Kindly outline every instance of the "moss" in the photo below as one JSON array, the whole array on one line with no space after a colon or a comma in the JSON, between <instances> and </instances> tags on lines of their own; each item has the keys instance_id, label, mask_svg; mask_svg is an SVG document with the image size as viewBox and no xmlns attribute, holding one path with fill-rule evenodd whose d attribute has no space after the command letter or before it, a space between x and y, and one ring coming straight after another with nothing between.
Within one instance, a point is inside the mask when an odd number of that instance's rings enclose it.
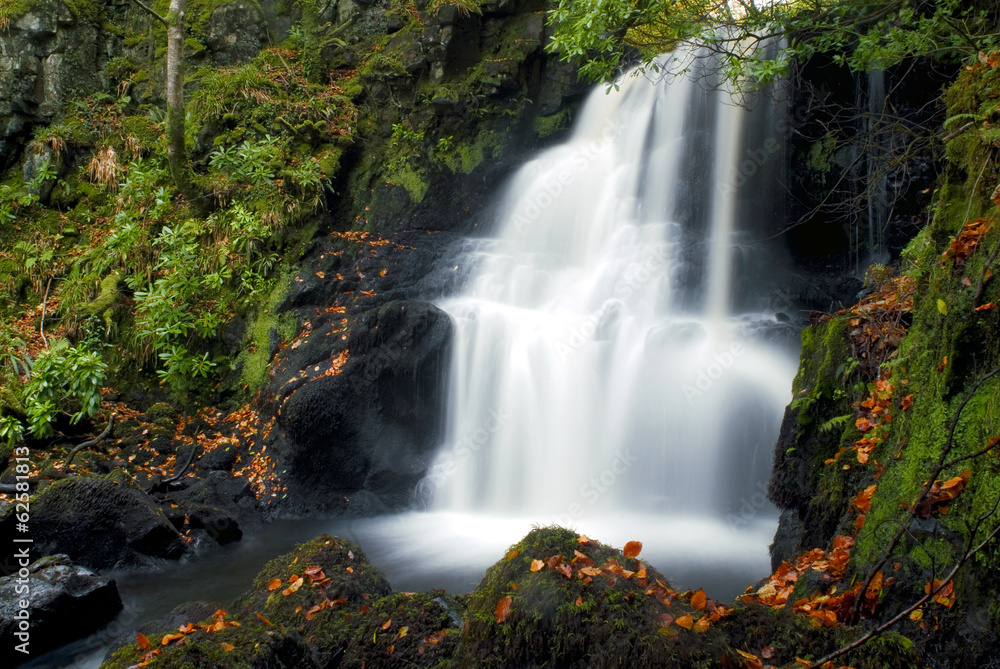
<instances>
[{"instance_id":1,"label":"moss","mask_svg":"<svg viewBox=\"0 0 1000 669\"><path fill-rule=\"evenodd\" d=\"M271 362L269 351L271 330L275 329L284 341L290 341L295 336L296 321L293 313L287 312L278 316L274 313L277 306L286 295L291 277L289 273L282 273L277 279L273 288L251 319L248 327L246 343L238 356L238 361L241 366L240 385L252 390L262 387L266 383Z\"/></svg>"},{"instance_id":2,"label":"moss","mask_svg":"<svg viewBox=\"0 0 1000 669\"><path fill-rule=\"evenodd\" d=\"M568 107L552 115L541 117L537 117L534 122L534 127L536 132L540 138L544 138L566 129L570 126L574 113L572 108Z\"/></svg>"},{"instance_id":3,"label":"moss","mask_svg":"<svg viewBox=\"0 0 1000 669\"><path fill-rule=\"evenodd\" d=\"M428 189L429 185L426 179L415 169L406 165L387 175L386 182L402 187L406 190L414 204L420 203L423 199Z\"/></svg>"},{"instance_id":4,"label":"moss","mask_svg":"<svg viewBox=\"0 0 1000 669\"><path fill-rule=\"evenodd\" d=\"M538 667L561 666L616 667L656 667L667 666L704 667L716 665L729 650L724 638L714 625L701 634L675 625L666 625L667 620L660 616L669 609L648 593L648 586L666 582L658 572L634 559L625 557L617 550L596 542L580 543L578 534L561 527L535 528L487 572L481 584L470 597L467 624L458 648L457 667ZM645 580L632 573L628 578L609 576L605 571L588 582L577 569L591 561L599 567L609 560L615 560L625 569L635 571L646 568ZM578 552L587 557L578 560L571 579L551 567L532 572L532 562L558 556L568 565ZM671 602L668 614L678 618L691 611L681 596ZM502 601L510 601L509 612L502 621L497 621L497 608Z\"/></svg>"}]
</instances>

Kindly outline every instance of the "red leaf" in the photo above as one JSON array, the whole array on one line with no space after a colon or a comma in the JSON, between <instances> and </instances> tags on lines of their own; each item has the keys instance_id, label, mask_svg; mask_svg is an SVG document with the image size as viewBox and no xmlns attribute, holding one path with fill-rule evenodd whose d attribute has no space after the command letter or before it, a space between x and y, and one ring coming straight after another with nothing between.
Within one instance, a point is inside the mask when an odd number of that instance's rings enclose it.
<instances>
[{"instance_id":1,"label":"red leaf","mask_svg":"<svg viewBox=\"0 0 1000 669\"><path fill-rule=\"evenodd\" d=\"M500 624L504 623L509 615L512 602L511 596L506 596L500 600L495 610L495 615L497 623Z\"/></svg>"},{"instance_id":2,"label":"red leaf","mask_svg":"<svg viewBox=\"0 0 1000 669\"><path fill-rule=\"evenodd\" d=\"M560 564L555 567L556 571L557 571L563 575L568 579L572 579L572 569L569 565L565 564Z\"/></svg>"},{"instance_id":3,"label":"red leaf","mask_svg":"<svg viewBox=\"0 0 1000 669\"><path fill-rule=\"evenodd\" d=\"M642 549L642 543L638 541L630 541L624 546L623 553L624 557L629 558L636 558L640 553Z\"/></svg>"}]
</instances>

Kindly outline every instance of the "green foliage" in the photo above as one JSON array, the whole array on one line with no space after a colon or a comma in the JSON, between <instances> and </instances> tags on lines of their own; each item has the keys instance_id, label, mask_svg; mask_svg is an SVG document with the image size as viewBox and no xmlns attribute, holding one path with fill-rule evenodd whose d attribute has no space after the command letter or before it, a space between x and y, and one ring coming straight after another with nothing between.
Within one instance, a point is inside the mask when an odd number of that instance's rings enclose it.
<instances>
[{"instance_id":1,"label":"green foliage","mask_svg":"<svg viewBox=\"0 0 1000 669\"><path fill-rule=\"evenodd\" d=\"M9 448L20 442L23 438L24 431L21 422L13 416L3 414L0 418L0 438L6 445Z\"/></svg>"},{"instance_id":2,"label":"green foliage","mask_svg":"<svg viewBox=\"0 0 1000 669\"><path fill-rule=\"evenodd\" d=\"M981 50L989 51L998 42L988 10L962 0L943 0L930 5L912 0L818 0L814 2L786 2L738 3L727 0L653 0L649 2L610 0L598 3L561 0L549 16L554 33L547 49L566 59L580 59L582 74L593 79L610 79L620 70L626 47L638 50L647 66L656 69L655 56L683 44L704 45L721 56L726 76L732 82L748 81L764 85L785 74L792 62L803 62L817 53L832 53L835 61L856 70L885 69L908 58L929 56L940 59L971 60ZM758 53L756 44L771 37L785 37L787 46L768 55Z\"/></svg>"},{"instance_id":3,"label":"green foliage","mask_svg":"<svg viewBox=\"0 0 1000 669\"><path fill-rule=\"evenodd\" d=\"M94 416L100 408L101 398L100 392L106 379L108 367L97 353L80 348L72 347L60 340L53 343L53 347L36 358L25 392L29 429L36 437L47 437L54 434L52 423L58 413L70 414L70 423L75 424L84 418Z\"/></svg>"}]
</instances>

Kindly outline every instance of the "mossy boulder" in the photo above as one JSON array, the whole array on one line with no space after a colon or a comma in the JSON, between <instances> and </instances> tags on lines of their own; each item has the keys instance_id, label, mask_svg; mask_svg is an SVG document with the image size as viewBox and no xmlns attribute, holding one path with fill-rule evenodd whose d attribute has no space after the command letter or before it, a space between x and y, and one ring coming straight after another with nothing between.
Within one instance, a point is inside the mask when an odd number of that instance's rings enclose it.
<instances>
[{"instance_id":1,"label":"mossy boulder","mask_svg":"<svg viewBox=\"0 0 1000 669\"><path fill-rule=\"evenodd\" d=\"M35 541L35 549L43 554L66 553L75 563L95 569L123 568L154 565L161 558L176 559L188 552L188 546L150 497L137 488L98 477L81 477L57 481L44 489L31 500L31 528ZM3 533L12 532L11 517L4 521Z\"/></svg>"},{"instance_id":2,"label":"mossy boulder","mask_svg":"<svg viewBox=\"0 0 1000 669\"><path fill-rule=\"evenodd\" d=\"M468 622L458 645L457 667L721 667L731 649L711 618L717 606L704 600L704 593L676 593L661 574L638 559L625 557L620 550L584 538L569 529L552 527L533 530L488 571L479 587L472 593L468 608Z\"/></svg>"}]
</instances>

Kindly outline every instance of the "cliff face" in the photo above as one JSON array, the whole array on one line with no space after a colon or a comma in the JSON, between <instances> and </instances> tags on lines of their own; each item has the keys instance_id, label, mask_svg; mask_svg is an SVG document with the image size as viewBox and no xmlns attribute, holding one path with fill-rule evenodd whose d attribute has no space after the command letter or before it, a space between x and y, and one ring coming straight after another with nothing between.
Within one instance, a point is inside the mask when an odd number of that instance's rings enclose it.
<instances>
[{"instance_id":1,"label":"cliff face","mask_svg":"<svg viewBox=\"0 0 1000 669\"><path fill-rule=\"evenodd\" d=\"M821 318L804 332L801 365L794 386L795 398L785 414L769 496L784 511L772 553L775 567L846 536L854 539L844 583L884 583L867 618L879 623L905 612L898 630L918 643L922 664L929 666L989 666L995 643L997 545L986 541L1000 525L996 504L1000 483L994 450L1000 431L1000 312L996 279L1000 231L996 227L996 131L991 120L996 108L994 87L1000 76L995 57L983 55L980 62L962 71L947 91L949 130L966 125L964 133L948 138L944 176L933 193L929 223L904 249L897 269L873 268L868 275L869 294L856 306ZM829 585L802 580L788 602L829 591ZM923 606L909 614L908 607L939 586L960 563L965 566Z\"/></svg>"}]
</instances>

